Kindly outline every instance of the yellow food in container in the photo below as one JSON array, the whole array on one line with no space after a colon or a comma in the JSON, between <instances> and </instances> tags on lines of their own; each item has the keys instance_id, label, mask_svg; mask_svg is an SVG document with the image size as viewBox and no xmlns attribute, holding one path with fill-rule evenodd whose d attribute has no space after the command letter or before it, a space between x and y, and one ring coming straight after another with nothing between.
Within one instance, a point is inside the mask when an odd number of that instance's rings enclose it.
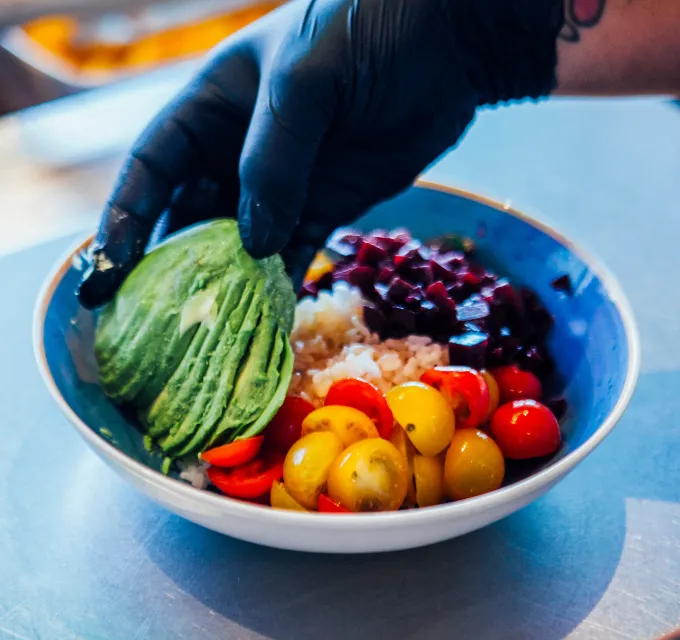
<instances>
[{"instance_id":1,"label":"yellow food in container","mask_svg":"<svg viewBox=\"0 0 680 640\"><path fill-rule=\"evenodd\" d=\"M86 84L89 77L94 77L98 82L145 71L172 63L201 56L225 38L268 13L281 4L280 1L255 2L218 15L208 15L179 24L175 23L155 30L144 28L143 19L139 28L135 29L135 18L131 16L122 16L128 22L127 35L124 28L118 37L97 37L105 33L104 20L112 21L111 15L101 19L101 25L84 23L71 16L49 16L26 23L21 29L32 45L43 50L45 54L66 67L69 73L84 77Z\"/></svg>"}]
</instances>

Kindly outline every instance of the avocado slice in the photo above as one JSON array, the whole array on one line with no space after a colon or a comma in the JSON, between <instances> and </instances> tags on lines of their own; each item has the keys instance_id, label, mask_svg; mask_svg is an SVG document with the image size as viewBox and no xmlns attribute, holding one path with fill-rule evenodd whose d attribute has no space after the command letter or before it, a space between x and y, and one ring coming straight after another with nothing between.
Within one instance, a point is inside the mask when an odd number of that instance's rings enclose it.
<instances>
[{"instance_id":1,"label":"avocado slice","mask_svg":"<svg viewBox=\"0 0 680 640\"><path fill-rule=\"evenodd\" d=\"M226 277L224 299L218 300L219 308L215 324L204 333L204 338L197 352L193 350L189 357L182 360L169 382L153 404L148 414L149 432L154 437L169 436L179 430L196 399L197 390L210 380L206 375L212 356L232 316L243 318L246 314L240 303L244 298L248 300L252 295L253 286L245 280L232 280ZM228 340L232 335L227 332L223 339ZM202 333L203 325L198 333Z\"/></svg>"},{"instance_id":2,"label":"avocado slice","mask_svg":"<svg viewBox=\"0 0 680 640\"><path fill-rule=\"evenodd\" d=\"M212 356L208 374L202 379L196 400L177 430L172 432L158 443L161 449L173 457L183 457L199 451L201 444L210 438L214 427L227 406L224 396L230 399L238 368L246 353L259 321L263 306L264 282L258 282L249 304L243 321L234 333L228 336L229 342L224 350L216 350ZM236 309L237 314L245 305L241 304ZM208 419L203 420L203 414L208 411ZM219 389L219 397L215 399L214 394ZM215 412L210 411L211 406L215 408Z\"/></svg>"},{"instance_id":3,"label":"avocado slice","mask_svg":"<svg viewBox=\"0 0 680 640\"><path fill-rule=\"evenodd\" d=\"M274 321L270 305L266 304L251 346L245 357L234 385L234 391L228 407L207 447L215 446L229 440L231 435L246 426L265 409L278 382L278 366L274 372L269 371L268 363L273 355L280 362L281 345L277 345L277 328ZM268 378L268 373L274 374Z\"/></svg>"},{"instance_id":4,"label":"avocado slice","mask_svg":"<svg viewBox=\"0 0 680 640\"><path fill-rule=\"evenodd\" d=\"M280 332L283 342L283 356L279 365L279 377L276 389L266 408L254 422L243 430L235 439L246 439L260 434L272 420L282 405L288 393L294 367L294 354L288 338L287 334L280 330Z\"/></svg>"}]
</instances>

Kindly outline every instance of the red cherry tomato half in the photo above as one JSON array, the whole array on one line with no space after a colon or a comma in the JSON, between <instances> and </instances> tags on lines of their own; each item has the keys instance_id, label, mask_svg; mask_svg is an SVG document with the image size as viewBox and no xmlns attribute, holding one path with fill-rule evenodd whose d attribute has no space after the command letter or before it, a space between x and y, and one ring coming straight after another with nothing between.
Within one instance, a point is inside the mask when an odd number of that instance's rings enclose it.
<instances>
[{"instance_id":1,"label":"red cherry tomato half","mask_svg":"<svg viewBox=\"0 0 680 640\"><path fill-rule=\"evenodd\" d=\"M208 468L206 472L209 479L221 492L230 497L250 500L262 497L269 493L274 482L283 479L283 458L278 454L272 454L260 457L245 464L226 470L213 467Z\"/></svg>"},{"instance_id":2,"label":"red cherry tomato half","mask_svg":"<svg viewBox=\"0 0 680 640\"><path fill-rule=\"evenodd\" d=\"M490 398L488 385L483 376L477 371L468 367L452 366L438 366L424 373L421 377L421 381L439 390L454 407L457 428L477 428L484 420L489 407Z\"/></svg>"},{"instance_id":3,"label":"red cherry tomato half","mask_svg":"<svg viewBox=\"0 0 680 640\"><path fill-rule=\"evenodd\" d=\"M533 400L519 400L502 405L494 414L491 419L491 432L505 457L509 459L527 459L545 456L554 453L561 445L561 433L557 419L547 407Z\"/></svg>"},{"instance_id":4,"label":"red cherry tomato half","mask_svg":"<svg viewBox=\"0 0 680 640\"><path fill-rule=\"evenodd\" d=\"M303 420L316 408L309 402L300 397L288 396L281 407L264 432L266 448L285 454L301 436L301 428Z\"/></svg>"},{"instance_id":5,"label":"red cherry tomato half","mask_svg":"<svg viewBox=\"0 0 680 640\"><path fill-rule=\"evenodd\" d=\"M519 369L515 364L494 369L491 372L499 387L501 403L505 403L517 400L527 399L540 400L543 394L542 386L539 380L533 373Z\"/></svg>"},{"instance_id":6,"label":"red cherry tomato half","mask_svg":"<svg viewBox=\"0 0 680 640\"><path fill-rule=\"evenodd\" d=\"M324 494L320 494L318 501L318 511L324 513L352 513L347 509Z\"/></svg>"},{"instance_id":7,"label":"red cherry tomato half","mask_svg":"<svg viewBox=\"0 0 680 640\"><path fill-rule=\"evenodd\" d=\"M349 378L336 382L331 386L324 402L325 406L336 405L351 407L358 410L367 415L375 424L381 437L388 440L391 436L394 425L394 418L385 398L381 392L375 386L364 380L355 378Z\"/></svg>"},{"instance_id":8,"label":"red cherry tomato half","mask_svg":"<svg viewBox=\"0 0 680 640\"><path fill-rule=\"evenodd\" d=\"M252 460L256 457L260 450L264 441L264 436L260 435L248 439L240 440L203 452L200 456L202 460L212 465L220 467L235 467L246 463Z\"/></svg>"}]
</instances>

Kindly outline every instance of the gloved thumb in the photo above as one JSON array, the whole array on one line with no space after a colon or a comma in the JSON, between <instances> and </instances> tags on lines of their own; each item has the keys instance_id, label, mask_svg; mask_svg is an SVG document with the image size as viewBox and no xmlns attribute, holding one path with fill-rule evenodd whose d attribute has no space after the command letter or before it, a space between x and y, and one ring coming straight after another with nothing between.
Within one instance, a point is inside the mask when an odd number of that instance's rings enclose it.
<instances>
[{"instance_id":1,"label":"gloved thumb","mask_svg":"<svg viewBox=\"0 0 680 640\"><path fill-rule=\"evenodd\" d=\"M254 258L263 258L280 252L288 243L299 221L305 200L310 175L320 146L328 128L332 106L331 94L319 86L324 81L316 76L313 87L304 88L294 79L286 78L269 90L264 82L258 96L243 148L240 163L240 178L239 227L244 247Z\"/></svg>"}]
</instances>

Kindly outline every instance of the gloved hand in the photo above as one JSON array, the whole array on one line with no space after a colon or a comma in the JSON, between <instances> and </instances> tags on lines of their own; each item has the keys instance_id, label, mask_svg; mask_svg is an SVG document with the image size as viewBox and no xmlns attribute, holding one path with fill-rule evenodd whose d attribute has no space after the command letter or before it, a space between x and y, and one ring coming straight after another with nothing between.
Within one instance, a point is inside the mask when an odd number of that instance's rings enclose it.
<instances>
[{"instance_id":1,"label":"gloved hand","mask_svg":"<svg viewBox=\"0 0 680 640\"><path fill-rule=\"evenodd\" d=\"M563 0L293 0L221 43L195 78L150 125L133 148L104 213L90 253L91 264L78 292L83 306L94 307L107 301L143 254L151 234L162 215L162 234L201 220L223 216L237 217L245 248L256 258L281 252L295 282L299 284L311 259L336 227L351 223L371 206L404 190L431 162L457 142L481 105L548 94L555 87L556 39L563 22Z\"/></svg>"}]
</instances>

